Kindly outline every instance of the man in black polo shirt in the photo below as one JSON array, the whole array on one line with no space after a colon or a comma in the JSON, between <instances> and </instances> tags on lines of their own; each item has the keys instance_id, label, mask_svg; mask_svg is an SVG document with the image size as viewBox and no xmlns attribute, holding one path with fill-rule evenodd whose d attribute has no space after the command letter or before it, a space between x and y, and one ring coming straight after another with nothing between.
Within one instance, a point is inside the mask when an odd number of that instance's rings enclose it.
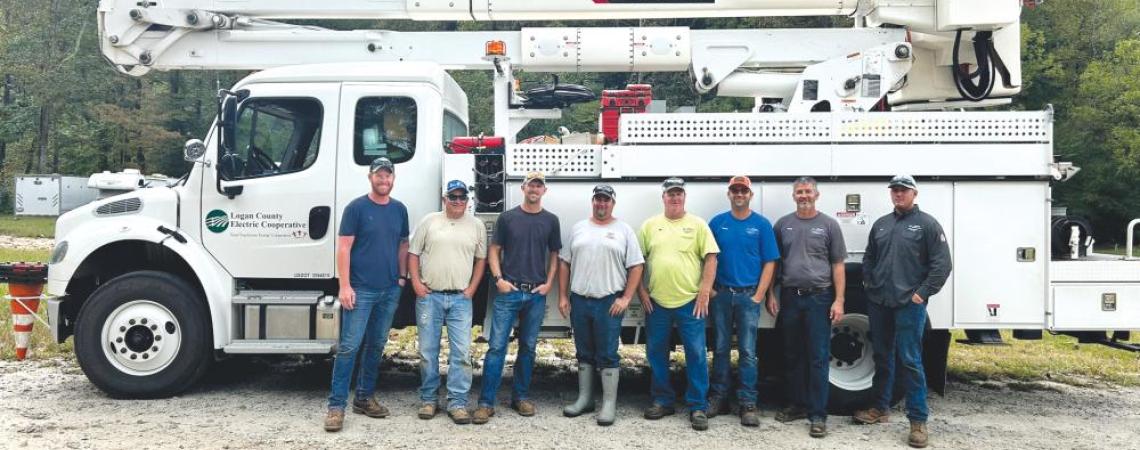
<instances>
[{"instance_id":1,"label":"man in black polo shirt","mask_svg":"<svg viewBox=\"0 0 1140 450\"><path fill-rule=\"evenodd\" d=\"M878 392L876 402L871 408L855 412L856 422L868 424L887 422L889 416L888 407L893 393L896 353L902 364L902 378L910 427L908 442L912 447L921 448L928 446L926 388L922 357L922 337L925 329L927 304L931 296L939 292L950 274L952 267L950 252L945 234L937 220L920 210L914 202L918 192L914 177L899 174L888 182L895 210L877 220L871 230L863 263L864 283L869 302L868 309L876 370L873 385Z\"/></svg>"}]
</instances>

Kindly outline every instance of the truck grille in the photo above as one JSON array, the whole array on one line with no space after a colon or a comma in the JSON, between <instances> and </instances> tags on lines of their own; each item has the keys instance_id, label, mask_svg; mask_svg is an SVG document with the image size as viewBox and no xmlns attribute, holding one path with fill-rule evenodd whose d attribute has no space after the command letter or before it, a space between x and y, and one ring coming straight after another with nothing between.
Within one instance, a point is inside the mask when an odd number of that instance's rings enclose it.
<instances>
[{"instance_id":1,"label":"truck grille","mask_svg":"<svg viewBox=\"0 0 1140 450\"><path fill-rule=\"evenodd\" d=\"M134 198L130 198L113 201L100 206L96 209L95 214L99 216L106 216L132 213L137 212L141 207L141 200L135 196Z\"/></svg>"}]
</instances>

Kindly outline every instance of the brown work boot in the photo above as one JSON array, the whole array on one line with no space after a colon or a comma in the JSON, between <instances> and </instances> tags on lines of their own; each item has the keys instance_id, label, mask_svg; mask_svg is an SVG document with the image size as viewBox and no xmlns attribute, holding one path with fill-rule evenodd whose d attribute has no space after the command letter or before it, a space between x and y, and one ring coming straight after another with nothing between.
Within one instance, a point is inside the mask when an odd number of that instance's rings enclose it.
<instances>
[{"instance_id":1,"label":"brown work boot","mask_svg":"<svg viewBox=\"0 0 1140 450\"><path fill-rule=\"evenodd\" d=\"M775 416L776 420L782 423L790 422L807 418L807 413L804 409L794 406L789 406L778 412Z\"/></svg>"},{"instance_id":2,"label":"brown work boot","mask_svg":"<svg viewBox=\"0 0 1140 450\"><path fill-rule=\"evenodd\" d=\"M437 407L435 403L425 403L417 410L417 415L420 419L427 420L433 419L437 412Z\"/></svg>"},{"instance_id":3,"label":"brown work boot","mask_svg":"<svg viewBox=\"0 0 1140 450\"><path fill-rule=\"evenodd\" d=\"M472 416L472 423L477 425L486 424L494 414L494 408L484 406L480 406L476 408Z\"/></svg>"},{"instance_id":4,"label":"brown work boot","mask_svg":"<svg viewBox=\"0 0 1140 450\"><path fill-rule=\"evenodd\" d=\"M868 409L856 411L853 417L856 422L863 424L889 423L889 413L876 408L870 408Z\"/></svg>"},{"instance_id":5,"label":"brown work boot","mask_svg":"<svg viewBox=\"0 0 1140 450\"><path fill-rule=\"evenodd\" d=\"M657 420L669 415L675 414L675 409L671 406L654 404L644 411L644 418L651 420Z\"/></svg>"},{"instance_id":6,"label":"brown work boot","mask_svg":"<svg viewBox=\"0 0 1140 450\"><path fill-rule=\"evenodd\" d=\"M455 424L468 424L472 422L472 419L470 414L466 408L454 408L449 410L448 410L447 414Z\"/></svg>"},{"instance_id":7,"label":"brown work boot","mask_svg":"<svg viewBox=\"0 0 1140 450\"><path fill-rule=\"evenodd\" d=\"M375 398L369 398L365 400L355 399L352 404L352 409L354 413L365 415L372 418L386 418L389 414L389 410L385 407L379 404Z\"/></svg>"},{"instance_id":8,"label":"brown work boot","mask_svg":"<svg viewBox=\"0 0 1140 450\"><path fill-rule=\"evenodd\" d=\"M713 418L720 414L727 412L727 403L724 399L717 395L712 395L707 400L707 406L706 414L708 418Z\"/></svg>"},{"instance_id":9,"label":"brown work boot","mask_svg":"<svg viewBox=\"0 0 1140 450\"><path fill-rule=\"evenodd\" d=\"M342 429L345 415L344 410L338 409L329 409L324 422L324 429L328 432L337 432Z\"/></svg>"},{"instance_id":10,"label":"brown work boot","mask_svg":"<svg viewBox=\"0 0 1140 450\"><path fill-rule=\"evenodd\" d=\"M927 447L929 438L926 423L924 422L918 422L912 421L910 424L910 432L908 438L908 445L914 448L923 448Z\"/></svg>"},{"instance_id":11,"label":"brown work boot","mask_svg":"<svg viewBox=\"0 0 1140 450\"><path fill-rule=\"evenodd\" d=\"M741 425L749 427L755 427L759 425L759 412L755 404L751 404L740 405L740 419Z\"/></svg>"},{"instance_id":12,"label":"brown work boot","mask_svg":"<svg viewBox=\"0 0 1140 450\"><path fill-rule=\"evenodd\" d=\"M827 430L826 423L822 421L817 420L810 423L809 434L812 438L824 438L827 434Z\"/></svg>"},{"instance_id":13,"label":"brown work boot","mask_svg":"<svg viewBox=\"0 0 1140 450\"><path fill-rule=\"evenodd\" d=\"M534 416L537 410L536 406L532 401L528 400L519 400L511 403L511 408L518 412L519 415L526 417Z\"/></svg>"}]
</instances>

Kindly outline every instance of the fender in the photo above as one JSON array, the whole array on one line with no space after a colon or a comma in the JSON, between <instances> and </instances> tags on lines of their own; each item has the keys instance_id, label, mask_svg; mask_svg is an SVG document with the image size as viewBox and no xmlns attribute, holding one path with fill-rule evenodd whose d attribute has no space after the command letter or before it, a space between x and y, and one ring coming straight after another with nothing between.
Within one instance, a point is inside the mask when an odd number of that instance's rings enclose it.
<instances>
[{"instance_id":1,"label":"fender","mask_svg":"<svg viewBox=\"0 0 1140 450\"><path fill-rule=\"evenodd\" d=\"M50 265L47 291L50 295L61 296L66 295L68 286L78 268L98 250L112 244L124 242L143 242L162 245L177 255L188 265L200 282L200 286L205 294L212 328L214 347L219 349L229 342L232 317L229 302L234 279L205 249L198 241L191 240L187 232L177 230L186 240L185 244L158 230L160 226L169 229L175 229L170 223L150 217L139 215L124 215L124 216L85 221L69 231L61 242L68 242L69 249L63 260Z\"/></svg>"}]
</instances>

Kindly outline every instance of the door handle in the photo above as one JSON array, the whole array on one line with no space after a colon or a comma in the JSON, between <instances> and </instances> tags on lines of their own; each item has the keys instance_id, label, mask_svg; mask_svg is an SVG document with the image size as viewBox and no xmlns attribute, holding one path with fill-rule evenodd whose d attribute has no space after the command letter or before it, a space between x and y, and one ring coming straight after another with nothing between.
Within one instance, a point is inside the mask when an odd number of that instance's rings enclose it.
<instances>
[{"instance_id":1,"label":"door handle","mask_svg":"<svg viewBox=\"0 0 1140 450\"><path fill-rule=\"evenodd\" d=\"M319 206L311 208L309 215L309 235L312 240L321 240L328 232L331 215L331 207L325 206Z\"/></svg>"}]
</instances>

